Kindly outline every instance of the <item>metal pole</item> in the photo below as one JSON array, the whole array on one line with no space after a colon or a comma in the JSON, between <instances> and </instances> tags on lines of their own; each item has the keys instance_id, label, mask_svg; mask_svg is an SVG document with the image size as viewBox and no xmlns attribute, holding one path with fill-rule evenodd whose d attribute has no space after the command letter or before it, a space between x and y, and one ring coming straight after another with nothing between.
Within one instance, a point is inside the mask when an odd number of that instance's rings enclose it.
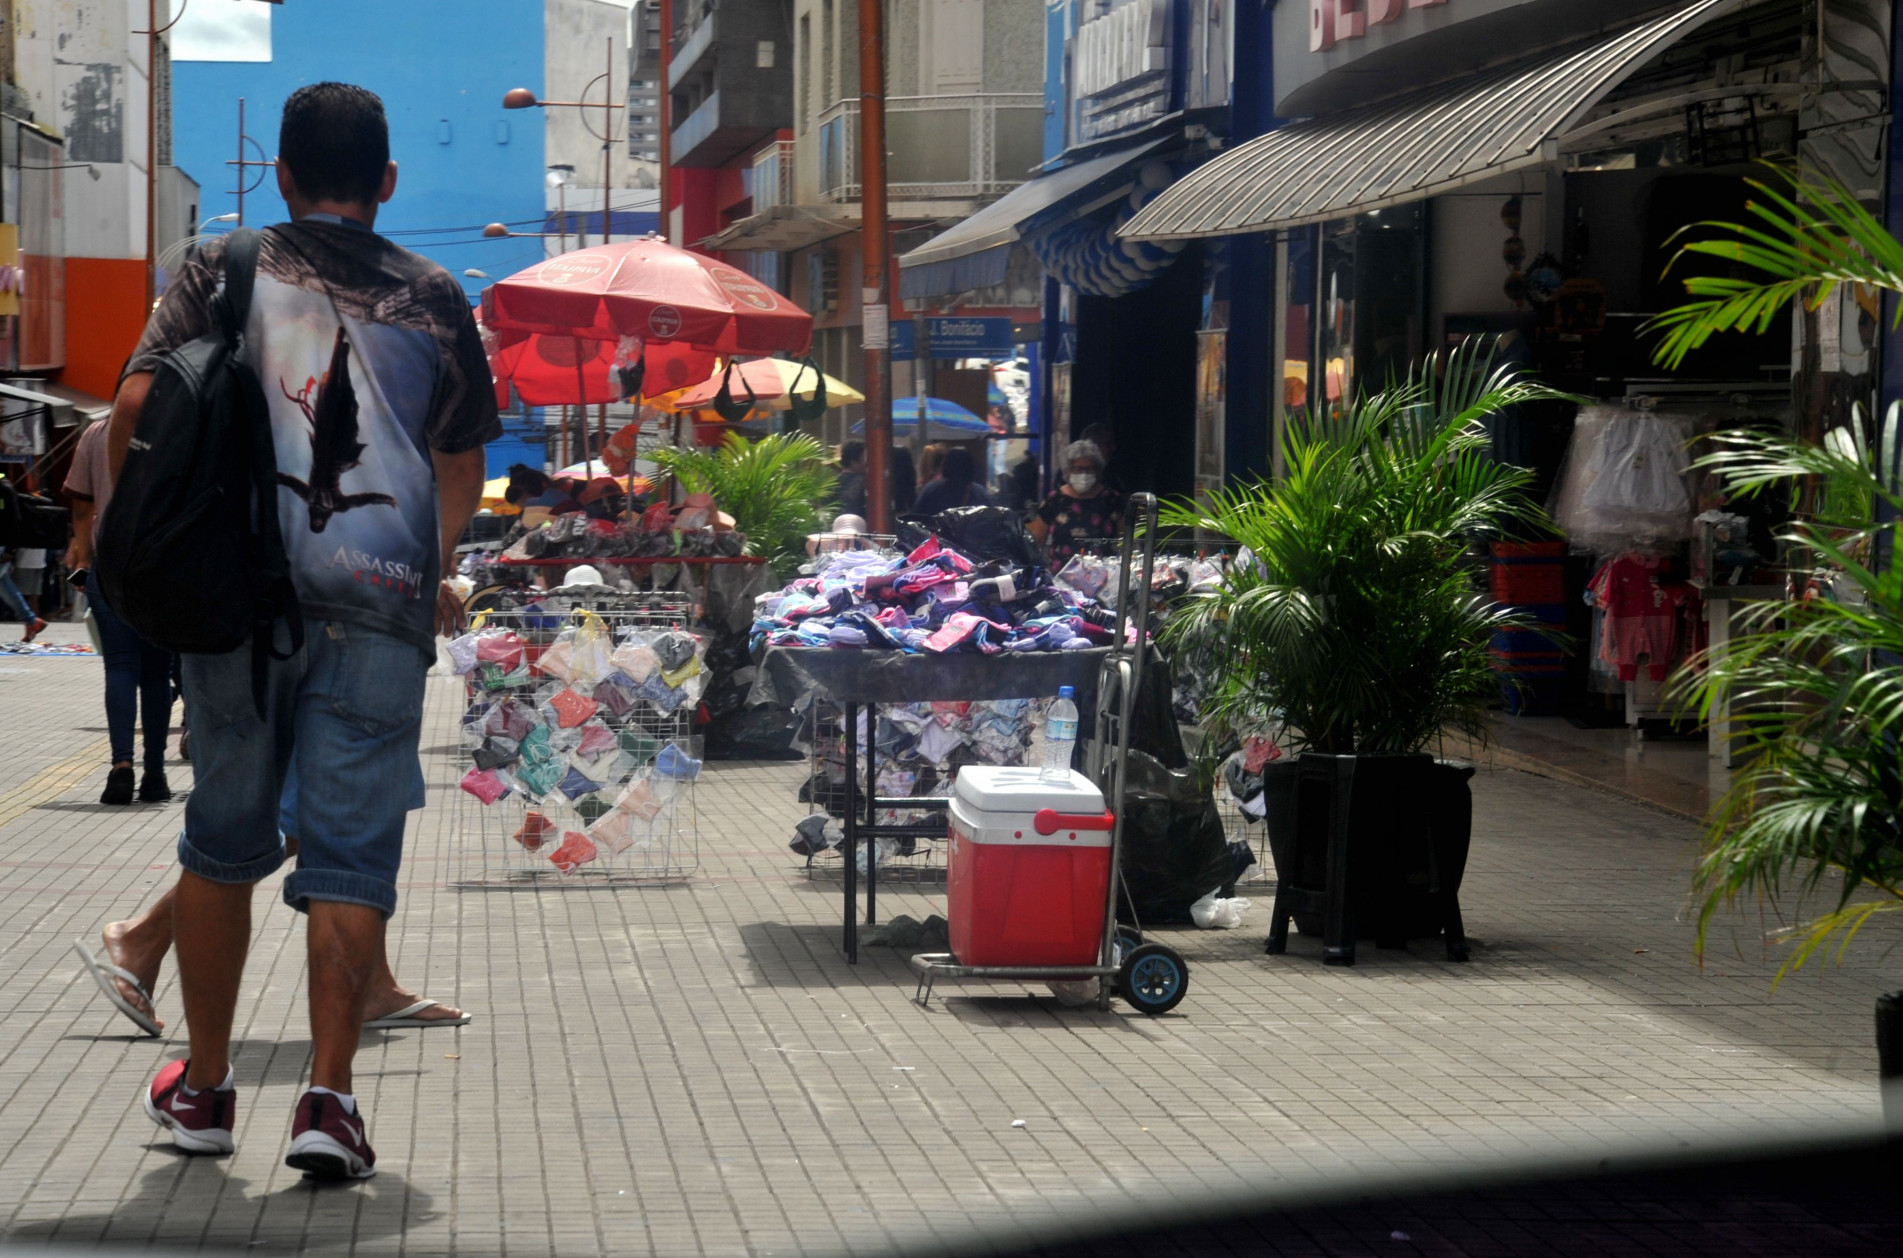
<instances>
[{"instance_id":1,"label":"metal pole","mask_svg":"<svg viewBox=\"0 0 1903 1258\"><path fill-rule=\"evenodd\" d=\"M147 54L148 102L148 132L146 150L145 281L145 302L148 313L156 295L156 134L157 128L156 55L159 44L158 0L148 0Z\"/></svg>"},{"instance_id":2,"label":"metal pole","mask_svg":"<svg viewBox=\"0 0 1903 1258\"><path fill-rule=\"evenodd\" d=\"M611 160L613 144L613 68L613 38L611 34L606 41L606 53L607 71L604 84L603 178L602 241L604 245L611 242Z\"/></svg>"},{"instance_id":3,"label":"metal pole","mask_svg":"<svg viewBox=\"0 0 1903 1258\"><path fill-rule=\"evenodd\" d=\"M237 217L236 226L244 226L245 168L242 164L245 159L244 143L245 139L245 98L241 97L238 104L238 127L237 158L241 164L237 168Z\"/></svg>"},{"instance_id":4,"label":"metal pole","mask_svg":"<svg viewBox=\"0 0 1903 1258\"><path fill-rule=\"evenodd\" d=\"M671 90L669 84L673 27L673 0L659 0L660 44L659 80L657 86L659 133L658 153L659 161L659 223L661 235L672 243L671 206Z\"/></svg>"},{"instance_id":5,"label":"metal pole","mask_svg":"<svg viewBox=\"0 0 1903 1258\"><path fill-rule=\"evenodd\" d=\"M873 533L891 532L889 469L892 437L890 380L888 242L885 113L885 47L883 27L883 0L859 0L861 97L858 155L862 213L862 325L866 380L865 427L869 516Z\"/></svg>"}]
</instances>

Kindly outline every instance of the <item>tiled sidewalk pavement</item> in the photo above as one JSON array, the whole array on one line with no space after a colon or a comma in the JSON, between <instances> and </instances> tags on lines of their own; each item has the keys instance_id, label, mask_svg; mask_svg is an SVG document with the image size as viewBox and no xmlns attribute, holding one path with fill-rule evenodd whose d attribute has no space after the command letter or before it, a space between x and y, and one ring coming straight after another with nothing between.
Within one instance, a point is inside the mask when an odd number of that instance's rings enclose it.
<instances>
[{"instance_id":1,"label":"tiled sidewalk pavement","mask_svg":"<svg viewBox=\"0 0 1903 1258\"><path fill-rule=\"evenodd\" d=\"M478 1014L470 1028L369 1035L357 1076L383 1173L365 1185L313 1191L280 1162L310 1045L302 1007L301 932L270 886L258 896L256 942L240 1007L237 1071L244 1092L238 1154L225 1161L175 1157L136 1107L138 1090L184 1041L137 1039L73 965L68 942L136 909L166 880L179 807L99 809L97 773L75 777L98 738L96 663L0 659L0 940L0 1238L396 1253L824 1253L1006 1241L1158 1213L1217 1194L1248 1195L1430 1167L1502 1165L1735 1137L1758 1139L1876 1123L1871 999L1896 983L1893 924L1876 925L1843 967L1799 974L1772 994L1756 918L1731 923L1706 969L1693 966L1682 895L1693 850L1689 824L1574 787L1510 772L1482 773L1464 906L1476 956L1457 967L1426 946L1402 955L1365 947L1355 969L1323 969L1313 940L1278 959L1261 956L1266 898L1237 933L1167 932L1193 964L1192 993L1174 1017L1066 1009L1013 987L948 987L923 1011L901 957L870 949L855 970L839 956L837 881L807 881L787 848L799 765L711 765L700 786L703 868L685 886L532 893L457 890L448 885L469 864L456 827L449 682L436 681L425 755L431 804L413 826L408 881L389 945L400 978ZM881 914L942 910L942 897L918 886L882 890ZM156 994L162 1017L180 1017L170 967Z\"/></svg>"}]
</instances>

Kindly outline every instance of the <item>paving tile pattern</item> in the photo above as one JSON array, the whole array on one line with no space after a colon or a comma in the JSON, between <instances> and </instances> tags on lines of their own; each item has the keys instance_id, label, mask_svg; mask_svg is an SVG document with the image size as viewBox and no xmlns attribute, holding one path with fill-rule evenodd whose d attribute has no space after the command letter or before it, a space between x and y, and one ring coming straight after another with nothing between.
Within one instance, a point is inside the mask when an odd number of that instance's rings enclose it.
<instances>
[{"instance_id":1,"label":"paving tile pattern","mask_svg":"<svg viewBox=\"0 0 1903 1258\"><path fill-rule=\"evenodd\" d=\"M176 1157L135 1102L156 1066L184 1052L176 978L169 965L155 993L167 1038L137 1038L73 964L69 942L136 910L169 881L180 805L107 809L95 803L104 762L96 661L0 659L0 1229L0 1241L104 1242L380 1254L869 1253L1058 1238L1168 1210L1456 1163L1474 1166L1874 1127L1878 1119L1870 1001L1899 980L1894 924L1878 921L1843 963L1769 985L1777 963L1757 914L1726 920L1703 969L1693 963L1684 892L1696 845L1691 824L1566 784L1501 770L1477 777L1474 852L1462 898L1475 958L1454 966L1430 945L1392 953L1365 946L1354 969L1323 969L1316 940L1296 939L1287 957L1262 956L1269 886L1238 932L1162 931L1193 965L1191 996L1170 1018L1061 1008L1041 987L952 986L921 1010L902 957L869 948L856 968L842 962L837 861L811 878L788 850L800 765L710 764L698 790L702 869L684 885L621 889L467 890L452 885L476 862L454 765L455 682L433 679L424 754L430 805L412 819L402 904L389 926L389 955L404 982L477 1013L468 1028L367 1034L356 1070L382 1174L362 1186L314 1190L280 1162L310 1054L300 921L264 886L238 1019L239 1152L223 1161ZM942 885L927 879L882 888L881 914L943 911Z\"/></svg>"}]
</instances>

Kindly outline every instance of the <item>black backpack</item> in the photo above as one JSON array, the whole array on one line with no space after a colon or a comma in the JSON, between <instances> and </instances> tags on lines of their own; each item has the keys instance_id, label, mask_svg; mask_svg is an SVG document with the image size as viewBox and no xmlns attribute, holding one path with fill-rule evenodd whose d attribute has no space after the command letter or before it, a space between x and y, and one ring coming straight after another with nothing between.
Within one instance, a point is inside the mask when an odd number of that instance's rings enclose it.
<instances>
[{"instance_id":1,"label":"black backpack","mask_svg":"<svg viewBox=\"0 0 1903 1258\"><path fill-rule=\"evenodd\" d=\"M108 605L140 635L159 647L180 653L223 654L252 640L254 693L262 713L267 657L288 659L303 647L303 625L279 525L277 471L268 404L256 373L240 359L259 251L259 232L238 228L226 240L224 285L212 303L214 330L168 352L160 359L99 531L94 570ZM289 650L276 650L278 623L288 630Z\"/></svg>"}]
</instances>

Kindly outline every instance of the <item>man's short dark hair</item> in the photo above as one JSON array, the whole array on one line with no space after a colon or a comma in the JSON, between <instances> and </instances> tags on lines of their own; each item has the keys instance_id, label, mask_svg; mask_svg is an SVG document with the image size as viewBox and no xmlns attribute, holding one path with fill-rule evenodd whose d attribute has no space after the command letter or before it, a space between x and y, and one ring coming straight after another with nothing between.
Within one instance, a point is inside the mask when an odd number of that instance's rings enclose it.
<instances>
[{"instance_id":1,"label":"man's short dark hair","mask_svg":"<svg viewBox=\"0 0 1903 1258\"><path fill-rule=\"evenodd\" d=\"M282 112L278 152L300 194L313 201L375 202L389 161L389 131L383 103L377 95L361 87L335 82L320 82L299 88L286 100Z\"/></svg>"},{"instance_id":2,"label":"man's short dark hair","mask_svg":"<svg viewBox=\"0 0 1903 1258\"><path fill-rule=\"evenodd\" d=\"M864 461L865 457L865 445L863 441L857 440L850 440L842 444L840 451L840 462L843 467L852 467Z\"/></svg>"}]
</instances>

